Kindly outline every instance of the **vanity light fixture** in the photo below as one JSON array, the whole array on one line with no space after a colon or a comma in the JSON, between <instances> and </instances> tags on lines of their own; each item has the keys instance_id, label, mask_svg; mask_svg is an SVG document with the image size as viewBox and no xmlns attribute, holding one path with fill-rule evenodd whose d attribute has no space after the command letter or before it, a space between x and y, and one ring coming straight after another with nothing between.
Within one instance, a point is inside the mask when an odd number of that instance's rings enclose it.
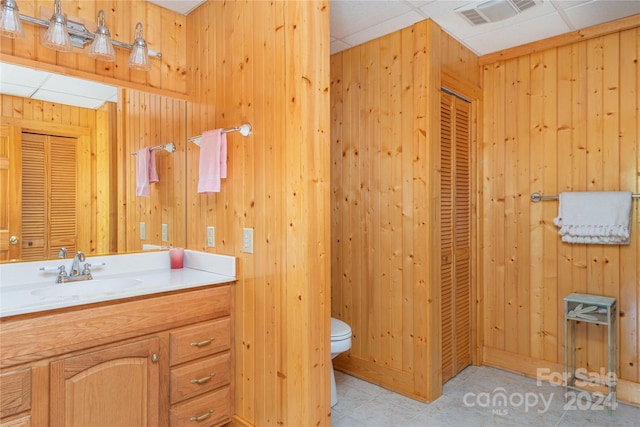
<instances>
[{"instance_id":1,"label":"vanity light fixture","mask_svg":"<svg viewBox=\"0 0 640 427\"><path fill-rule=\"evenodd\" d=\"M49 22L48 27L41 40L41 44L46 47L62 52L69 52L73 50L68 30L66 17L61 12L60 0L54 0L54 12Z\"/></svg>"},{"instance_id":2,"label":"vanity light fixture","mask_svg":"<svg viewBox=\"0 0 640 427\"><path fill-rule=\"evenodd\" d=\"M106 62L111 62L115 61L116 57L109 30L105 27L105 21L104 10L99 10L97 17L97 29L94 35L94 39L89 48L88 56Z\"/></svg>"},{"instance_id":3,"label":"vanity light fixture","mask_svg":"<svg viewBox=\"0 0 640 427\"><path fill-rule=\"evenodd\" d=\"M24 37L23 27L19 15L19 10L15 0L2 0L0 3L1 8L0 11L0 35L11 38L19 38Z\"/></svg>"},{"instance_id":4,"label":"vanity light fixture","mask_svg":"<svg viewBox=\"0 0 640 427\"><path fill-rule=\"evenodd\" d=\"M152 68L148 56L162 57L161 53L148 49L142 33L142 23L138 22L135 28L135 36L133 44L129 44L112 39L110 33L105 24L105 15L103 10L99 11L97 17L97 29L95 33L90 32L84 24L67 19L61 12L60 0L54 0L54 13L49 21L21 14L15 0L0 0L0 36L13 38L24 37L24 33L21 20L47 29L41 40L44 46L63 52L70 52L75 47L83 50L87 44L91 43L88 52L89 56L98 60L111 62L115 60L115 53L114 46L127 49L132 51L128 63L131 68L148 71Z\"/></svg>"},{"instance_id":5,"label":"vanity light fixture","mask_svg":"<svg viewBox=\"0 0 640 427\"><path fill-rule=\"evenodd\" d=\"M135 38L130 56L128 60L128 66L131 68L148 71L152 68L149 60L148 49L145 41L143 37L143 27L141 22L137 22L135 29Z\"/></svg>"}]
</instances>

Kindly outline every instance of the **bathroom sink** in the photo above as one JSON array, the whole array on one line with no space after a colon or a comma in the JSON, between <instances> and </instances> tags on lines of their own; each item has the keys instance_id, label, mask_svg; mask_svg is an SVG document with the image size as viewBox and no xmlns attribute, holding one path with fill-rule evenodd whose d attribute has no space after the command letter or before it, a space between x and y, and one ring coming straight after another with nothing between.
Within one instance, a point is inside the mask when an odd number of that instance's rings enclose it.
<instances>
[{"instance_id":1,"label":"bathroom sink","mask_svg":"<svg viewBox=\"0 0 640 427\"><path fill-rule=\"evenodd\" d=\"M31 292L31 295L49 297L85 297L101 295L107 295L120 293L135 288L139 288L143 283L141 279L126 278L116 278L112 279L95 279L68 283L52 284L46 287L37 289Z\"/></svg>"}]
</instances>

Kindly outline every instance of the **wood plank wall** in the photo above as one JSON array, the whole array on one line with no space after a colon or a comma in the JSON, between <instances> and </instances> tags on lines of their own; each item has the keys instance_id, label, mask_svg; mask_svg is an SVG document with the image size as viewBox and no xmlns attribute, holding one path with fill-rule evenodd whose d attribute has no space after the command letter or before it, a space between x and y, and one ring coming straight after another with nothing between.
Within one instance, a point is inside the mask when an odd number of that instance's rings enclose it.
<instances>
[{"instance_id":1,"label":"wood plank wall","mask_svg":"<svg viewBox=\"0 0 640 427\"><path fill-rule=\"evenodd\" d=\"M119 145L118 164L124 165L124 192L119 193L119 217L124 219L118 230L119 251L138 251L143 249L143 244L180 247L186 246L187 225L185 201L186 197L185 169L186 163L185 153L186 145L186 101L124 88L119 104L123 125L123 143ZM172 142L175 146L175 152L171 153L162 149L153 151L159 182L150 184L150 197L136 196L136 186L137 156L131 155L143 148L154 147ZM167 224L168 233L166 241L162 240L162 224ZM140 230L141 222L145 222L146 240L141 239Z\"/></svg>"},{"instance_id":2,"label":"wood plank wall","mask_svg":"<svg viewBox=\"0 0 640 427\"><path fill-rule=\"evenodd\" d=\"M179 93L186 94L186 51L183 46L186 38L186 17L145 1L137 1L61 0L61 10L70 19L84 24L91 32L95 31L97 14L100 9L104 10L107 27L110 31L113 39L127 43L133 43L135 24L140 21L143 25L143 35L149 48L163 54L161 59L151 58L152 70L148 72L133 70L126 65L130 51L116 47L116 61L111 63L94 60L86 55L87 46L83 54L79 49L69 53L61 53L44 47L39 43L42 27L24 22L25 37L18 39L0 38L0 52L4 60L15 62L34 61L44 66L59 66L63 72L118 84L129 82L136 85ZM21 14L48 20L51 15L53 4L52 0L20 0L18 4Z\"/></svg>"},{"instance_id":3,"label":"wood plank wall","mask_svg":"<svg viewBox=\"0 0 640 427\"><path fill-rule=\"evenodd\" d=\"M249 121L254 133L246 138L237 133L228 134L228 177L223 180L220 194L197 194L199 147L190 143L187 147L188 248L237 256L240 261L236 288L236 373L235 380L236 424L263 426L276 425L302 426L330 425L329 373L330 353L330 273L329 46L329 1L241 1L215 2L205 3L187 17L189 74L188 133L196 136L209 129L233 127ZM253 254L242 252L242 231L243 227L255 229ZM215 226L215 248L206 247L206 226Z\"/></svg>"},{"instance_id":4,"label":"wood plank wall","mask_svg":"<svg viewBox=\"0 0 640 427\"><path fill-rule=\"evenodd\" d=\"M115 239L116 219L113 207L116 184L112 175L115 165L112 157L115 138L110 129L110 123L115 121L115 108L111 102L98 110L94 110L2 94L0 115L3 123L16 125L26 130L57 135L79 137L78 158L77 169L81 178L77 181L78 199L78 248L87 254L107 253L115 250Z\"/></svg>"},{"instance_id":5,"label":"wood plank wall","mask_svg":"<svg viewBox=\"0 0 640 427\"><path fill-rule=\"evenodd\" d=\"M484 130L481 160L483 165L482 230L481 234L484 296L484 363L536 376L536 368L548 368L554 373L562 370L564 345L563 298L573 291L618 297L619 312L618 335L619 399L640 403L640 316L640 201L633 201L631 245L614 246L561 243L552 219L557 215L558 201L530 202L531 192L553 195L568 191L640 191L640 65L640 15L615 22L587 30L588 38L581 32L490 56L484 60ZM606 365L604 327L581 324L577 333L578 364L596 372Z\"/></svg>"},{"instance_id":6,"label":"wood plank wall","mask_svg":"<svg viewBox=\"0 0 640 427\"><path fill-rule=\"evenodd\" d=\"M413 26L333 55L331 59L332 273L332 315L346 321L354 332L351 351L334 360L334 366L357 376L422 400L431 400L441 395L440 348L439 226L440 72L446 70L471 87L479 85L480 75L476 56L446 34L432 21L426 20Z\"/></svg>"}]
</instances>

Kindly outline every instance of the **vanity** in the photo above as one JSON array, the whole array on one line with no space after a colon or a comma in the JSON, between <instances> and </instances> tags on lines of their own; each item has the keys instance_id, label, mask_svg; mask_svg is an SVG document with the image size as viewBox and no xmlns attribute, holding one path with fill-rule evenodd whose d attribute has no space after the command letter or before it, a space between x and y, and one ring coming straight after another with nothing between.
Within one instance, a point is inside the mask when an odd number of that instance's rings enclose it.
<instances>
[{"instance_id":1,"label":"vanity","mask_svg":"<svg viewBox=\"0 0 640 427\"><path fill-rule=\"evenodd\" d=\"M7 427L24 426L216 426L229 422L233 413L233 286L236 276L236 258L185 250L184 269L170 270L167 251L147 253L94 257L89 260L92 265L106 264L93 272L96 287L91 289L92 281L55 284L55 275L39 269L55 266L63 261L0 265L0 424ZM79 286L65 289L68 284Z\"/></svg>"}]
</instances>

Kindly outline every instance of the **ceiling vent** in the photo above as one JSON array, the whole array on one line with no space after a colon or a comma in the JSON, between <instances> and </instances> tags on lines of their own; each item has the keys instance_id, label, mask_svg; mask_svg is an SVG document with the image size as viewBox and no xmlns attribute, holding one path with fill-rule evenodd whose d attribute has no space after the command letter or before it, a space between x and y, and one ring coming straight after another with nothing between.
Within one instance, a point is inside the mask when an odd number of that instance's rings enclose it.
<instances>
[{"instance_id":1,"label":"ceiling vent","mask_svg":"<svg viewBox=\"0 0 640 427\"><path fill-rule=\"evenodd\" d=\"M474 26L487 23L496 22L515 16L525 10L537 5L540 0L490 0L485 2L477 4L474 8L463 10L456 10L456 12L465 18L470 24Z\"/></svg>"}]
</instances>

